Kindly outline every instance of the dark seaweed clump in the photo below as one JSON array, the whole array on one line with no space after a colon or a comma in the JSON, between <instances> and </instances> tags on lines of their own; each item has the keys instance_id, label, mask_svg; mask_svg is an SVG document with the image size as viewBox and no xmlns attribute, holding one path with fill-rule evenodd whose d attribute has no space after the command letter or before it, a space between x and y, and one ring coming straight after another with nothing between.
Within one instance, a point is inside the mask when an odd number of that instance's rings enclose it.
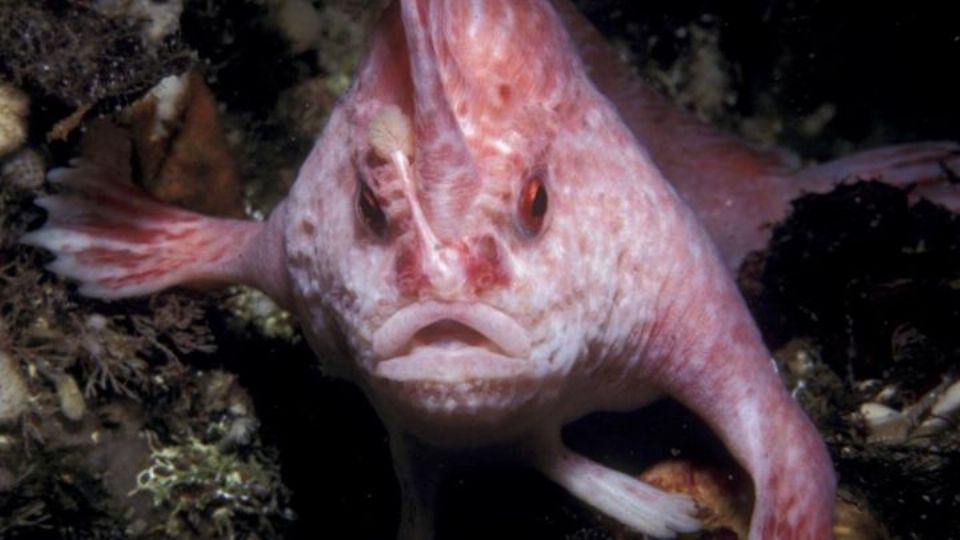
<instances>
[{"instance_id":1,"label":"dark seaweed clump","mask_svg":"<svg viewBox=\"0 0 960 540\"><path fill-rule=\"evenodd\" d=\"M861 183L838 188L828 195L804 197L794 202L794 213L788 221L777 228L764 268L764 292L755 310L762 321L768 345L776 349L795 336L816 336L822 347L824 361L840 375L856 379L895 379L918 392L938 383L940 375L957 365L960 345L960 247L960 219L944 209L924 201L911 207L907 192L879 183Z\"/></svg>"},{"instance_id":2,"label":"dark seaweed clump","mask_svg":"<svg viewBox=\"0 0 960 540\"><path fill-rule=\"evenodd\" d=\"M108 18L81 2L47 0L39 2L0 2L0 52L0 72L30 91L32 96L42 96L75 108L94 104L105 98L122 100L136 98L167 74L182 72L190 60L190 55L179 40L174 38L154 44L145 41L139 23Z\"/></svg>"}]
</instances>

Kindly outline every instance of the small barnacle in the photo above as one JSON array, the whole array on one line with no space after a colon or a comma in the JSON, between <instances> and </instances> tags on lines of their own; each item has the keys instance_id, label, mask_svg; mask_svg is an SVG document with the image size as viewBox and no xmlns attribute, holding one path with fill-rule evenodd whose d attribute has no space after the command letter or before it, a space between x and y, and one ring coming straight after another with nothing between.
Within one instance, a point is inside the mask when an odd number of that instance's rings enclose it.
<instances>
[{"instance_id":1,"label":"small barnacle","mask_svg":"<svg viewBox=\"0 0 960 540\"><path fill-rule=\"evenodd\" d=\"M91 6L101 14L122 24L137 24L141 25L143 37L151 43L160 44L163 39L177 31L183 8L183 0L158 2L104 1L94 2Z\"/></svg>"},{"instance_id":2,"label":"small barnacle","mask_svg":"<svg viewBox=\"0 0 960 540\"><path fill-rule=\"evenodd\" d=\"M900 411L878 403L868 402L861 405L857 414L866 432L868 440L872 442L891 443L899 443L905 439L910 427L908 417Z\"/></svg>"},{"instance_id":3,"label":"small barnacle","mask_svg":"<svg viewBox=\"0 0 960 540\"><path fill-rule=\"evenodd\" d=\"M929 437L941 433L951 427L956 427L956 418L960 413L960 381L954 381L948 385L944 383L945 388L938 388L928 394L932 405L928 411L924 411L926 417L923 421L911 435L915 438Z\"/></svg>"},{"instance_id":4,"label":"small barnacle","mask_svg":"<svg viewBox=\"0 0 960 540\"><path fill-rule=\"evenodd\" d=\"M60 409L64 416L70 420L75 421L81 420L86 410L86 405L83 394L80 390L75 378L67 374L58 377L55 382L57 395Z\"/></svg>"}]
</instances>

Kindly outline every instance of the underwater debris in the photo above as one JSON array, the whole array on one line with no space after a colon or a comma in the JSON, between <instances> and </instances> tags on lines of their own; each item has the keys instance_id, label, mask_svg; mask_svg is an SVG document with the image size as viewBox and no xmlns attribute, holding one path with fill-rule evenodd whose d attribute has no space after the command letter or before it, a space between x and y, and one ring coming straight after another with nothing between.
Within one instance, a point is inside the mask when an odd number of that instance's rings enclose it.
<instances>
[{"instance_id":1,"label":"underwater debris","mask_svg":"<svg viewBox=\"0 0 960 540\"><path fill-rule=\"evenodd\" d=\"M0 159L20 147L27 138L27 116L29 109L29 97L13 85L0 80Z\"/></svg>"},{"instance_id":2,"label":"underwater debris","mask_svg":"<svg viewBox=\"0 0 960 540\"><path fill-rule=\"evenodd\" d=\"M241 188L234 160L223 130L217 103L200 73L194 68L181 75L165 77L143 97L119 114L123 122L129 125L138 174L137 183L160 200L209 215L244 218Z\"/></svg>"},{"instance_id":3,"label":"underwater debris","mask_svg":"<svg viewBox=\"0 0 960 540\"><path fill-rule=\"evenodd\" d=\"M61 374L55 381L56 392L58 399L60 410L67 419L76 422L82 419L86 411L86 403L77 383L75 378L68 374Z\"/></svg>"},{"instance_id":4,"label":"underwater debris","mask_svg":"<svg viewBox=\"0 0 960 540\"><path fill-rule=\"evenodd\" d=\"M0 538L7 540L21 540L80 538L96 540L122 538L122 530L107 508L105 492L99 479L90 474L78 460L71 458L69 450L35 451L30 457L29 462L16 464L12 469L16 472L10 487L5 489L0 484ZM0 473L10 462L5 458L0 464Z\"/></svg>"},{"instance_id":5,"label":"underwater debris","mask_svg":"<svg viewBox=\"0 0 960 540\"><path fill-rule=\"evenodd\" d=\"M322 132L337 96L328 86L322 77L315 77L301 82L287 90L278 98L275 115L299 137L305 140L312 140L317 134Z\"/></svg>"},{"instance_id":6,"label":"underwater debris","mask_svg":"<svg viewBox=\"0 0 960 540\"><path fill-rule=\"evenodd\" d=\"M8 354L0 349L0 427L17 421L23 413L27 410L29 394L28 389L16 361ZM0 342L3 342L2 335L3 330L0 326Z\"/></svg>"},{"instance_id":7,"label":"underwater debris","mask_svg":"<svg viewBox=\"0 0 960 540\"><path fill-rule=\"evenodd\" d=\"M820 348L809 338L796 338L772 352L784 382L794 399L798 401L817 426L843 426L842 412L848 410L855 405L845 387L843 380L823 361Z\"/></svg>"},{"instance_id":8,"label":"underwater debris","mask_svg":"<svg viewBox=\"0 0 960 540\"><path fill-rule=\"evenodd\" d=\"M677 38L689 39L689 50L664 70L653 64L647 66L646 74L664 93L672 98L674 102L693 112L703 121L714 123L729 116L728 110L736 101L737 97L732 88L730 63L724 56L719 47L719 30L712 28L695 24L677 30Z\"/></svg>"},{"instance_id":9,"label":"underwater debris","mask_svg":"<svg viewBox=\"0 0 960 540\"><path fill-rule=\"evenodd\" d=\"M890 540L890 535L886 528L879 520L875 512L870 506L865 495L841 488L838 492L835 518L834 535L836 540Z\"/></svg>"},{"instance_id":10,"label":"underwater debris","mask_svg":"<svg viewBox=\"0 0 960 540\"><path fill-rule=\"evenodd\" d=\"M289 512L286 508L278 470L272 462L258 459L256 453L245 457L224 451L217 444L207 444L194 437L190 437L181 444L162 446L153 443L149 466L137 475L137 488L130 495L144 491L152 496L153 504L170 512L162 530L166 535L179 538L188 532L197 537L245 538L254 531L258 531L258 537L272 536L276 533L271 523L289 519Z\"/></svg>"},{"instance_id":11,"label":"underwater debris","mask_svg":"<svg viewBox=\"0 0 960 540\"><path fill-rule=\"evenodd\" d=\"M261 335L270 339L281 339L292 343L299 341L300 335L296 321L291 313L279 307L265 294L257 289L241 286L235 286L230 288L225 304L226 309L234 318L233 325L236 331L242 331L242 326L249 324Z\"/></svg>"},{"instance_id":12,"label":"underwater debris","mask_svg":"<svg viewBox=\"0 0 960 540\"><path fill-rule=\"evenodd\" d=\"M752 492L749 479L739 471L729 472L709 467L683 459L669 459L658 463L643 472L640 479L667 492L686 494L696 501L698 509L698 518L709 533L720 536L726 533L738 538L746 538L748 534L752 504ZM700 532L692 536L699 538L708 533Z\"/></svg>"},{"instance_id":13,"label":"underwater debris","mask_svg":"<svg viewBox=\"0 0 960 540\"><path fill-rule=\"evenodd\" d=\"M35 150L28 148L23 148L18 151L5 157L0 164L0 183L11 183L11 189L24 192L37 193L43 187L46 171L46 163L42 156Z\"/></svg>"},{"instance_id":14,"label":"underwater debris","mask_svg":"<svg viewBox=\"0 0 960 540\"><path fill-rule=\"evenodd\" d=\"M177 31L179 27L179 21L183 8L183 0L165 0L160 2L153 0L96 0L92 5L98 12L112 19L123 20L130 24L142 25L144 38L150 42L158 42Z\"/></svg>"},{"instance_id":15,"label":"underwater debris","mask_svg":"<svg viewBox=\"0 0 960 540\"><path fill-rule=\"evenodd\" d=\"M378 0L365 2L347 1L327 3L320 12L321 32L318 39L317 56L319 64L327 75L326 80L329 89L337 95L341 94L349 87L353 71L359 60L367 34L372 24L387 5L387 0Z\"/></svg>"},{"instance_id":16,"label":"underwater debris","mask_svg":"<svg viewBox=\"0 0 960 540\"><path fill-rule=\"evenodd\" d=\"M48 0L39 2L0 2L0 26L5 30L0 35L0 73L7 73L15 83L28 90L52 97L73 108L91 105L107 97L122 97L144 91L170 72L182 72L190 57L177 39L153 43L145 39L141 21L109 17L83 2L59 2ZM177 3L164 1L163 5Z\"/></svg>"},{"instance_id":17,"label":"underwater debris","mask_svg":"<svg viewBox=\"0 0 960 540\"><path fill-rule=\"evenodd\" d=\"M926 446L931 438L957 425L957 416L960 411L960 382L948 378L934 388L914 400L901 410L884 404L899 399L897 388L893 386L886 386L870 401L864 402L852 416L851 421L859 425L865 433L868 441L884 444L906 444L916 446Z\"/></svg>"}]
</instances>

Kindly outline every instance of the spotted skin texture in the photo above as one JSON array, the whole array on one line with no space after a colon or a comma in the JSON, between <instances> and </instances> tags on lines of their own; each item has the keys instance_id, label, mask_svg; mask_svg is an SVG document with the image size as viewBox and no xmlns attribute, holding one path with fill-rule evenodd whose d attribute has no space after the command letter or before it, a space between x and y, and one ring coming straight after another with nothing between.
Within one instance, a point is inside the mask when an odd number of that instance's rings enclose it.
<instances>
[{"instance_id":1,"label":"spotted skin texture","mask_svg":"<svg viewBox=\"0 0 960 540\"><path fill-rule=\"evenodd\" d=\"M663 538L698 529L695 505L686 496L669 494L565 449L559 434L564 424L597 410L635 410L665 395L673 397L704 418L753 479L756 495L750 538L819 539L831 537L834 480L830 460L814 428L785 391L757 331L710 237L615 106L593 86L554 4L543 0L414 0L396 2L385 12L352 88L333 112L291 191L265 224L238 236L239 222L201 217L206 235L241 238L237 256L217 266L222 281L242 280L262 288L296 313L312 346L323 353L328 370L360 385L387 425L404 500L399 535L405 538L431 538L434 466L416 448L498 449L509 458L526 462L592 506L640 532ZM53 220L38 244L57 251L54 240L82 238L98 249L98 240L65 220ZM534 229L522 213L531 182L543 183L548 202ZM187 272L156 264L179 282L210 278L209 266ZM198 261L217 260L216 253L192 245L183 249ZM141 294L170 285L169 280L150 280L135 291ZM95 266L70 275L97 284Z\"/></svg>"}]
</instances>

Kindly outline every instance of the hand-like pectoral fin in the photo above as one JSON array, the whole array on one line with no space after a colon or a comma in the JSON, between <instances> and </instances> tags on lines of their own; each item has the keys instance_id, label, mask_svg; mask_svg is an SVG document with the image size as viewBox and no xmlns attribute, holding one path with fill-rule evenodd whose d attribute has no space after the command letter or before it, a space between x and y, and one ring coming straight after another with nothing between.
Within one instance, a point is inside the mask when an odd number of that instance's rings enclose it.
<instances>
[{"instance_id":1,"label":"hand-like pectoral fin","mask_svg":"<svg viewBox=\"0 0 960 540\"><path fill-rule=\"evenodd\" d=\"M23 243L45 248L58 257L48 268L62 276L78 281L80 293L92 297L111 299L150 294L176 285L209 285L243 283L258 286L283 305L290 304L282 242L282 205L268 223L210 217L175 207L157 200L131 182L127 141L122 130L104 123L94 127L86 137L99 139L87 145L96 149L73 161L70 167L55 169L48 174L49 181L60 189L57 194L37 199L36 204L48 212L48 220L42 227L23 236Z\"/></svg>"},{"instance_id":2,"label":"hand-like pectoral fin","mask_svg":"<svg viewBox=\"0 0 960 540\"><path fill-rule=\"evenodd\" d=\"M667 493L628 475L592 461L564 447L562 442L555 439L538 447L535 465L545 475L591 506L642 533L660 538L672 538L678 533L691 532L701 529L701 525L695 516L697 508L693 500L683 495Z\"/></svg>"}]
</instances>

